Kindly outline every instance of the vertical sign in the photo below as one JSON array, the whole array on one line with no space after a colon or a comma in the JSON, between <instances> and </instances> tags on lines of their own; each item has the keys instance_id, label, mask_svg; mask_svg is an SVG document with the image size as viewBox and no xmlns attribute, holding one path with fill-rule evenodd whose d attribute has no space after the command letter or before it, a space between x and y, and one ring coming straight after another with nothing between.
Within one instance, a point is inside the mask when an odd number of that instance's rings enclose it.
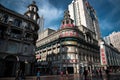
<instances>
[{"instance_id":1,"label":"vertical sign","mask_svg":"<svg viewBox=\"0 0 120 80\"><path fill-rule=\"evenodd\" d=\"M103 48L101 48L100 51L101 63L103 65L107 65L106 54L105 53L105 49Z\"/></svg>"}]
</instances>

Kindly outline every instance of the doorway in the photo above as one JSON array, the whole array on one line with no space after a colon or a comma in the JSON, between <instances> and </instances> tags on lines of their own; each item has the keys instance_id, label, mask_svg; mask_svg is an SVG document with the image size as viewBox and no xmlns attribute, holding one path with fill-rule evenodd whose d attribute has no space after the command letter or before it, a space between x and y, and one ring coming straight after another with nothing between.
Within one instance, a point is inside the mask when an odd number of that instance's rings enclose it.
<instances>
[{"instance_id":1,"label":"doorway","mask_svg":"<svg viewBox=\"0 0 120 80\"><path fill-rule=\"evenodd\" d=\"M73 67L67 67L68 73L73 74L74 72Z\"/></svg>"},{"instance_id":2,"label":"doorway","mask_svg":"<svg viewBox=\"0 0 120 80\"><path fill-rule=\"evenodd\" d=\"M4 71L4 76L9 77L15 76L16 71L17 67L17 60L15 56L7 56L5 59L5 64L4 68L5 66Z\"/></svg>"}]
</instances>

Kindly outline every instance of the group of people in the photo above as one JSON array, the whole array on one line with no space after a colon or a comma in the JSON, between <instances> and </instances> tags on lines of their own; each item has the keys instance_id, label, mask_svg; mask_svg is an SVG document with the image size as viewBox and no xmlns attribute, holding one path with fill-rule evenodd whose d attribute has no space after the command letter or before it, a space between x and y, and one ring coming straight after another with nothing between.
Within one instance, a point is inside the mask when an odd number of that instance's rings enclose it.
<instances>
[{"instance_id":1,"label":"group of people","mask_svg":"<svg viewBox=\"0 0 120 80\"><path fill-rule=\"evenodd\" d=\"M85 80L87 80L87 78L91 76L92 77L93 76L99 77L102 78L102 75L103 75L103 70L100 69L96 69L96 70L87 70L87 69L82 70L80 73L81 77L84 77ZM15 80L24 80L26 78L24 77L24 72L22 71L22 69L19 69L17 71ZM63 75L65 76L68 77L69 73L68 73L68 70L65 70L64 72L62 71L60 73L61 76L63 76ZM40 80L40 70L37 71L37 77L36 80ZM106 76L109 76L109 70L108 69L104 70L106 74ZM64 75L65 74L65 75Z\"/></svg>"},{"instance_id":2,"label":"group of people","mask_svg":"<svg viewBox=\"0 0 120 80\"><path fill-rule=\"evenodd\" d=\"M87 80L88 77L92 77L92 76L96 77L103 78L103 73L107 76L105 77L109 77L109 70L108 69L104 70L101 69L91 70L92 71L84 69L82 73L81 74L82 78L83 76L85 80Z\"/></svg>"}]
</instances>

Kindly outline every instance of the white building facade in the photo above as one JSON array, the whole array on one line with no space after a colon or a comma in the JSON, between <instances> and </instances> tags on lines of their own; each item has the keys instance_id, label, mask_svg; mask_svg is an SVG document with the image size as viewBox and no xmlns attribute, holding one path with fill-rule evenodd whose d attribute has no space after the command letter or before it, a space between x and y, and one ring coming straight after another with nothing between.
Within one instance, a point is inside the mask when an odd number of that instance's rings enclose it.
<instances>
[{"instance_id":1,"label":"white building facade","mask_svg":"<svg viewBox=\"0 0 120 80\"><path fill-rule=\"evenodd\" d=\"M94 35L96 39L100 39L100 33L98 21L95 10L94 10L92 6L91 8L91 6L87 0L73 0L71 4L68 5L68 9L70 13L71 18L74 20L74 24L77 26L79 26L79 29L82 30L82 27L80 26L84 26L96 34Z\"/></svg>"},{"instance_id":2,"label":"white building facade","mask_svg":"<svg viewBox=\"0 0 120 80\"><path fill-rule=\"evenodd\" d=\"M109 44L111 44L120 51L120 32L114 32L108 36L104 37L104 40Z\"/></svg>"},{"instance_id":3,"label":"white building facade","mask_svg":"<svg viewBox=\"0 0 120 80\"><path fill-rule=\"evenodd\" d=\"M44 17L42 16L40 16L39 21L39 33L42 33L44 30Z\"/></svg>"},{"instance_id":4,"label":"white building facade","mask_svg":"<svg viewBox=\"0 0 120 80\"><path fill-rule=\"evenodd\" d=\"M120 52L112 46L111 46L107 44L103 41L101 41L100 44L100 53L101 65L106 69L107 68L113 70L111 71L115 71L120 70Z\"/></svg>"}]
</instances>

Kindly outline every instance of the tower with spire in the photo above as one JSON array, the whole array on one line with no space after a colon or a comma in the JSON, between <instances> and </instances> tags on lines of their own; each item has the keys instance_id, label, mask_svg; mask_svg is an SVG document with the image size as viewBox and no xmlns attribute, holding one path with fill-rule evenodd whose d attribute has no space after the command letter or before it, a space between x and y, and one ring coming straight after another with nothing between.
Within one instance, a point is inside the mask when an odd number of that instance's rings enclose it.
<instances>
[{"instance_id":1,"label":"tower with spire","mask_svg":"<svg viewBox=\"0 0 120 80\"><path fill-rule=\"evenodd\" d=\"M39 10L37 6L36 7L36 2L34 1L33 0L32 4L28 5L28 8L24 15L25 15L29 18L35 21L36 21L36 22L39 26L39 32L42 32L44 29L44 20L43 16L39 16L38 11Z\"/></svg>"},{"instance_id":2,"label":"tower with spire","mask_svg":"<svg viewBox=\"0 0 120 80\"><path fill-rule=\"evenodd\" d=\"M61 25L61 29L67 28L70 27L75 27L73 23L73 21L70 17L69 11L67 9L64 13L64 19L62 21Z\"/></svg>"},{"instance_id":3,"label":"tower with spire","mask_svg":"<svg viewBox=\"0 0 120 80\"><path fill-rule=\"evenodd\" d=\"M37 2L33 1L32 4L28 5L28 9L25 13L25 15L32 19L38 23L39 21L38 8L36 5L36 3Z\"/></svg>"},{"instance_id":4,"label":"tower with spire","mask_svg":"<svg viewBox=\"0 0 120 80\"><path fill-rule=\"evenodd\" d=\"M67 9L64 13L64 19L62 21L61 26L61 30L63 30L61 34L60 33L60 37L70 37L70 36L73 37L71 36L78 37L78 32L77 25L76 27L73 23L73 21L70 17L70 15L68 10ZM70 34L71 35L69 35L69 34Z\"/></svg>"}]
</instances>

